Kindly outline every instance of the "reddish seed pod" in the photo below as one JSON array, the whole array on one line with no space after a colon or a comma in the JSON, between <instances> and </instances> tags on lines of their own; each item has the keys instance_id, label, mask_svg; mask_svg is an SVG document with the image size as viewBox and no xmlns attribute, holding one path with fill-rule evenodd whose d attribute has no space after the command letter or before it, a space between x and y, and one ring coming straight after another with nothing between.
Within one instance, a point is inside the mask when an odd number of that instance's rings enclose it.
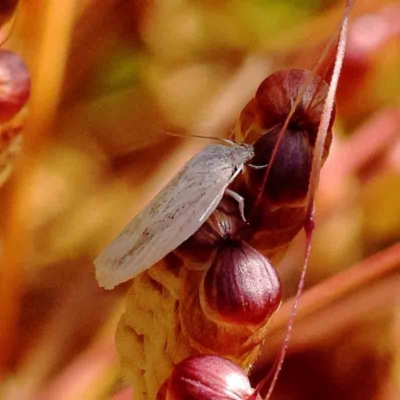
<instances>
[{"instance_id":1,"label":"reddish seed pod","mask_svg":"<svg viewBox=\"0 0 400 400\"><path fill-rule=\"evenodd\" d=\"M262 135L254 144L255 155L251 163L255 165L268 165L277 142L279 134L295 100L306 83L307 85L299 103L284 133L263 192L271 202L280 206L285 205L302 205L306 197L307 193L314 146L328 88L327 83L310 71L297 69L275 72L265 79L258 88L255 98L245 108L242 114L246 123L240 128L250 134L253 126ZM261 188L265 175L265 169L252 169L248 168L248 185L257 190ZM331 128L334 118L332 117L324 151L323 158L327 157L332 135Z\"/></svg>"},{"instance_id":2,"label":"reddish seed pod","mask_svg":"<svg viewBox=\"0 0 400 400\"><path fill-rule=\"evenodd\" d=\"M282 297L281 285L275 269L263 255L244 241L236 242L230 241L221 246L214 261L205 275L201 287L200 296L202 308L208 317L217 321L258 326L267 320L280 305Z\"/></svg>"},{"instance_id":3,"label":"reddish seed pod","mask_svg":"<svg viewBox=\"0 0 400 400\"><path fill-rule=\"evenodd\" d=\"M200 355L187 358L175 366L173 371L168 381L168 385L166 397L167 400L238 400L261 399L259 396L255 397L254 390L251 386L247 376L240 368L230 361L224 358L211 355Z\"/></svg>"},{"instance_id":4,"label":"reddish seed pod","mask_svg":"<svg viewBox=\"0 0 400 400\"><path fill-rule=\"evenodd\" d=\"M19 56L7 50L0 50L0 122L5 122L11 119L25 105L28 100L30 95L31 83L29 71Z\"/></svg>"}]
</instances>

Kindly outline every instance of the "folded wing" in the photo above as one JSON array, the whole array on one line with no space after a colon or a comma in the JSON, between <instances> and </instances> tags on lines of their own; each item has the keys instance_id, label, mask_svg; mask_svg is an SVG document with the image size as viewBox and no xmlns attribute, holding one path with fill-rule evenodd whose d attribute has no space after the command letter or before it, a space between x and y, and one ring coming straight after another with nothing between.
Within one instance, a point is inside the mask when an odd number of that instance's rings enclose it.
<instances>
[{"instance_id":1,"label":"folded wing","mask_svg":"<svg viewBox=\"0 0 400 400\"><path fill-rule=\"evenodd\" d=\"M210 145L190 160L150 203L95 260L96 276L100 285L108 289L128 280L147 269L177 247L195 233L217 206L234 173L239 166L234 163L232 154L239 146L231 147L220 145Z\"/></svg>"}]
</instances>

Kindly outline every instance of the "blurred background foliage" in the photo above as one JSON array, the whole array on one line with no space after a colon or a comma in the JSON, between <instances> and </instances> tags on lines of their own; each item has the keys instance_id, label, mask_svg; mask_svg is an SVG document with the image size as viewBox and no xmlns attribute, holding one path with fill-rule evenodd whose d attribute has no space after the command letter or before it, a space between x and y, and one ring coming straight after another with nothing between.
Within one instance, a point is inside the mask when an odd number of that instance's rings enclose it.
<instances>
[{"instance_id":1,"label":"blurred background foliage","mask_svg":"<svg viewBox=\"0 0 400 400\"><path fill-rule=\"evenodd\" d=\"M17 52L29 66L33 83L32 98L24 115L23 150L13 161L14 171L0 189L0 257L1 261L0 322L1 399L77 399L132 398L120 378L113 337L127 285L108 293L96 286L92 261L100 251L198 149L210 143L205 140L173 137L167 133L198 134L213 136L229 136L238 115L264 77L277 70L292 67L311 69L340 20L344 2L326 0L292 1L236 0L117 0L113 1L21 0L11 20L1 8L3 46ZM355 3L345 63L338 93L334 143L322 176L318 201L317 226L307 284L335 293L335 302L328 303L300 324L275 399L398 399L400 380L400 319L399 315L400 161L400 5L390 0L364 0ZM293 295L303 255L302 238L294 242L278 269L284 284L285 297ZM345 270L358 262L358 283L342 291L329 280L339 272L342 282L348 280ZM259 365L268 360L268 338ZM318 309L318 296L310 302Z\"/></svg>"}]
</instances>

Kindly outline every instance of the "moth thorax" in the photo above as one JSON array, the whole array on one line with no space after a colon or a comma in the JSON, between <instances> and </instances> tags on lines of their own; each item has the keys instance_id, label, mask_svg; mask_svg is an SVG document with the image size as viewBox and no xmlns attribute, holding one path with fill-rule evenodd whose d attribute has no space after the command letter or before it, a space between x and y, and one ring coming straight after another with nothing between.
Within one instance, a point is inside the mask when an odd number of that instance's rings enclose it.
<instances>
[{"instance_id":1,"label":"moth thorax","mask_svg":"<svg viewBox=\"0 0 400 400\"><path fill-rule=\"evenodd\" d=\"M232 152L233 164L238 168L239 168L248 161L252 159L254 155L254 153L253 146L247 144L244 144L234 147Z\"/></svg>"}]
</instances>

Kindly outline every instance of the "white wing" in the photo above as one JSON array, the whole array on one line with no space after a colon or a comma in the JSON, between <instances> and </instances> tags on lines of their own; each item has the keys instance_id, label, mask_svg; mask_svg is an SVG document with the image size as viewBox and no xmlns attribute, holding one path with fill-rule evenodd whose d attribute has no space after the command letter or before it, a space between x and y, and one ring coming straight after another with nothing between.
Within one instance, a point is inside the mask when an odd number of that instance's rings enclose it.
<instances>
[{"instance_id":1,"label":"white wing","mask_svg":"<svg viewBox=\"0 0 400 400\"><path fill-rule=\"evenodd\" d=\"M151 202L95 260L96 276L100 285L108 289L128 280L151 266L176 248L193 234L216 208L235 171L254 155L251 147L239 146L231 147L213 144L209 146L190 160L170 182L161 191Z\"/></svg>"}]
</instances>

